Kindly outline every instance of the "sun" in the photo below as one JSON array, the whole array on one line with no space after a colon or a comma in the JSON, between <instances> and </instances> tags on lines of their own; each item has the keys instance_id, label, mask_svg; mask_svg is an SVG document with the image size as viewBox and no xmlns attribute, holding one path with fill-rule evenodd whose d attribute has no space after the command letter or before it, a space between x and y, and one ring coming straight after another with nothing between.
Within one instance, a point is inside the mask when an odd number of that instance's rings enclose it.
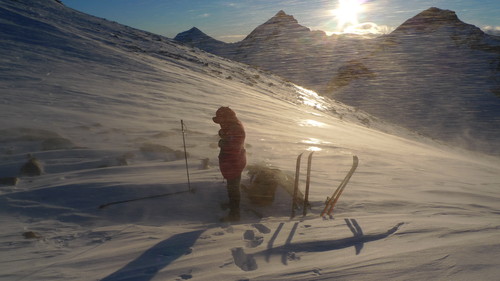
<instances>
[{"instance_id":1,"label":"sun","mask_svg":"<svg viewBox=\"0 0 500 281\"><path fill-rule=\"evenodd\" d=\"M358 18L358 14L363 10L362 3L364 1L358 0L338 0L338 7L332 11L333 16L334 15L337 20L337 28L342 31L345 27L359 24Z\"/></svg>"}]
</instances>

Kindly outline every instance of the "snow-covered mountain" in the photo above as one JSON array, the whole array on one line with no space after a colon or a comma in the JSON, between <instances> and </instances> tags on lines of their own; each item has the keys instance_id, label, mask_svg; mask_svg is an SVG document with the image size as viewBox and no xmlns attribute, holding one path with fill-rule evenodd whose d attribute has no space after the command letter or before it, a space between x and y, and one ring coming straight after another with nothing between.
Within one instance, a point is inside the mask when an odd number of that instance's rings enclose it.
<instances>
[{"instance_id":1,"label":"snow-covered mountain","mask_svg":"<svg viewBox=\"0 0 500 281\"><path fill-rule=\"evenodd\" d=\"M500 41L497 37L485 34L478 27L461 22L454 12L431 7L405 22L390 34L376 39L359 38L348 36L326 36L322 31L312 31L300 25L293 17L281 11L268 21L257 28L242 41L218 50L208 50L222 56L270 70L294 82L369 112L376 116L430 136L472 149L481 150L490 153L500 154L500 148L497 141L500 137L500 70ZM441 120L454 120L450 124Z\"/></svg>"},{"instance_id":2,"label":"snow-covered mountain","mask_svg":"<svg viewBox=\"0 0 500 281\"><path fill-rule=\"evenodd\" d=\"M500 137L500 40L484 33L478 27L461 22L453 11L430 8L407 21L390 34L379 38L371 51L345 65L341 66L335 77L330 81L328 90L334 98L369 112L379 117L415 130L430 136L470 148L500 154L500 147L498 141Z\"/></svg>"},{"instance_id":3,"label":"snow-covered mountain","mask_svg":"<svg viewBox=\"0 0 500 281\"><path fill-rule=\"evenodd\" d=\"M272 40L281 41L282 39L285 43L292 38L294 39L299 38L306 36L311 36L311 32L309 28L300 25L296 19L292 15L288 15L281 9L276 15L267 21L263 24L254 29L243 41L245 41L245 44L257 44ZM315 34L321 37L326 34L323 32L316 32Z\"/></svg>"},{"instance_id":4,"label":"snow-covered mountain","mask_svg":"<svg viewBox=\"0 0 500 281\"><path fill-rule=\"evenodd\" d=\"M295 83L314 90L319 89L317 85L322 85L331 78L331 74L339 64L345 63L357 53L363 51L366 46L362 36L328 36L322 31L313 31L299 24L293 16L287 14L283 11L279 11L274 17L256 28L243 40L234 44L232 53L220 54L225 57L259 67L273 72Z\"/></svg>"},{"instance_id":5,"label":"snow-covered mountain","mask_svg":"<svg viewBox=\"0 0 500 281\"><path fill-rule=\"evenodd\" d=\"M195 27L194 27L189 30L178 34L175 36L174 40L196 47L211 53L218 54L228 54L232 52L232 44L227 43L217 40L216 40L202 32L202 31Z\"/></svg>"},{"instance_id":6,"label":"snow-covered mountain","mask_svg":"<svg viewBox=\"0 0 500 281\"><path fill-rule=\"evenodd\" d=\"M354 58L357 53L366 50L368 41L362 36L352 35L338 35L328 36L322 31L313 31L299 24L297 20L283 11L279 11L275 16L253 30L244 40L234 43L226 43L218 48L206 48L214 39L207 35L200 36L192 32L188 38L176 36L176 40L199 48L217 55L256 66L265 70L271 71L295 83L314 90L320 90L331 78L338 66L345 63ZM178 35L187 34L183 32Z\"/></svg>"},{"instance_id":7,"label":"snow-covered mountain","mask_svg":"<svg viewBox=\"0 0 500 281\"><path fill-rule=\"evenodd\" d=\"M81 13L51 0L0 0L0 192L0 280L7 280L315 280L492 280L498 276L500 192L500 160L447 146L384 123L356 109L323 97L272 74L176 43L170 39ZM263 171L275 175L270 182L279 186L271 206L254 206L244 192L242 199L242 222L233 224L221 223L218 219L227 213L219 208L228 196L217 165L218 126L210 119L220 105L231 105L245 126L249 171ZM310 201L311 207L306 216L290 219L291 199L287 188L293 183L297 153L313 151ZM337 204L332 218L319 218L325 200L342 180L352 164L354 154L359 157L359 166ZM189 192L183 148L185 135L191 188L196 192ZM158 195L164 196L97 208L103 204ZM256 185L245 171L243 183L249 187ZM305 166L304 162L299 184L304 193Z\"/></svg>"}]
</instances>

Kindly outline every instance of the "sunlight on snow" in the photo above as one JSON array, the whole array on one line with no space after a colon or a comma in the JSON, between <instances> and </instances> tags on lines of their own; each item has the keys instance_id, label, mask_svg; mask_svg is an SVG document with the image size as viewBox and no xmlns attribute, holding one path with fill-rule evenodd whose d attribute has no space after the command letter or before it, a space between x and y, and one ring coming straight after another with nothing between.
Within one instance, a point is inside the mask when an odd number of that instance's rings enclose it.
<instances>
[{"instance_id":1,"label":"sunlight on snow","mask_svg":"<svg viewBox=\"0 0 500 281\"><path fill-rule=\"evenodd\" d=\"M298 123L299 126L306 127L325 127L328 125L322 122L310 119L305 119L307 120L300 120Z\"/></svg>"},{"instance_id":2,"label":"sunlight on snow","mask_svg":"<svg viewBox=\"0 0 500 281\"><path fill-rule=\"evenodd\" d=\"M305 144L315 145L330 144L330 142L327 142L319 139L313 138L310 138L300 141ZM323 149L317 146L311 146L306 149L309 151L320 151Z\"/></svg>"},{"instance_id":3,"label":"sunlight on snow","mask_svg":"<svg viewBox=\"0 0 500 281\"><path fill-rule=\"evenodd\" d=\"M327 105L323 98L315 92L311 90L306 89L299 86L295 85L298 94L303 104L314 108L320 110L327 110ZM310 119L305 119L298 122L299 125L305 127L326 127L325 123Z\"/></svg>"},{"instance_id":4,"label":"sunlight on snow","mask_svg":"<svg viewBox=\"0 0 500 281\"><path fill-rule=\"evenodd\" d=\"M307 140L303 140L302 143L309 144L314 144L316 145L321 144L328 143L330 142L325 142L319 139L313 138L308 138Z\"/></svg>"},{"instance_id":5,"label":"sunlight on snow","mask_svg":"<svg viewBox=\"0 0 500 281\"><path fill-rule=\"evenodd\" d=\"M296 85L294 85L296 88L299 95L299 97L304 105L310 106L320 110L326 110L327 108L326 104L323 98L323 97L320 96L315 92L311 90L306 89Z\"/></svg>"}]
</instances>

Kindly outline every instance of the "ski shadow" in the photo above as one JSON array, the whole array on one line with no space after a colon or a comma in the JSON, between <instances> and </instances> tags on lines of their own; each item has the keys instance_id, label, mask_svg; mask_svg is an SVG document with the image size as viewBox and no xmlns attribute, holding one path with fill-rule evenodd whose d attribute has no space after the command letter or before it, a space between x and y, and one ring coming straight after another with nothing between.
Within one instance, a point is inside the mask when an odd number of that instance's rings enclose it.
<instances>
[{"instance_id":1,"label":"ski shadow","mask_svg":"<svg viewBox=\"0 0 500 281\"><path fill-rule=\"evenodd\" d=\"M296 232L299 222L295 222L293 226L285 243L284 247L286 248L290 247L291 243L292 240ZM283 252L282 254L281 261L282 259L282 264L287 265L288 253L289 252Z\"/></svg>"},{"instance_id":2,"label":"ski shadow","mask_svg":"<svg viewBox=\"0 0 500 281\"><path fill-rule=\"evenodd\" d=\"M350 229L354 236L354 238L361 238L364 236L363 232L361 228L355 219L345 219L345 221L349 229ZM354 245L353 246L355 247L356 255L359 255L364 246L365 241L364 243L363 239L353 241Z\"/></svg>"},{"instance_id":3,"label":"ski shadow","mask_svg":"<svg viewBox=\"0 0 500 281\"><path fill-rule=\"evenodd\" d=\"M256 254L264 255L266 262L269 262L271 254L277 254L281 255L283 264L287 266L287 257L290 253L301 252L323 252L342 249L350 247L354 247L357 255L361 253L365 243L376 241L386 238L395 233L404 223L399 223L393 227L384 232L366 235L361 228L355 219L345 219L347 225L353 234L353 237L334 240L313 241L297 243L291 243L291 238L295 232L296 225L292 230L287 241L284 245L277 247L273 247L271 241L268 245L268 248L265 250ZM283 225L280 225L273 236L273 241L281 230Z\"/></svg>"},{"instance_id":4,"label":"ski shadow","mask_svg":"<svg viewBox=\"0 0 500 281\"><path fill-rule=\"evenodd\" d=\"M195 230L197 231L188 232L174 235L167 239L160 242L144 252L144 253L117 271L100 280L103 281L116 281L121 280L148 281L153 279L158 272L179 258L184 255L189 254L189 250L194 244L199 237L205 230Z\"/></svg>"}]
</instances>

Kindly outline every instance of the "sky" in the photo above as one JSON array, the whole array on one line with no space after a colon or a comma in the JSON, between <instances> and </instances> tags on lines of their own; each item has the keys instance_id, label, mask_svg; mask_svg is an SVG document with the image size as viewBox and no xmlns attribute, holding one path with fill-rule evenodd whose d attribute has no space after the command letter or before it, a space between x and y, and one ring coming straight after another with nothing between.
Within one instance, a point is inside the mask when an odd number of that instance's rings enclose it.
<instances>
[{"instance_id":1,"label":"sky","mask_svg":"<svg viewBox=\"0 0 500 281\"><path fill-rule=\"evenodd\" d=\"M324 30L327 34L349 32L357 33L368 32L387 33L418 13L431 7L436 7L455 11L460 19L467 23L475 25L490 33L500 34L500 0L416 0L412 1L404 0L248 0L93 0L61 0L65 5L74 9L136 28L173 38L176 34L187 30L194 26L216 39L227 42L233 42L240 41L255 28L269 19L281 10L295 17L300 24L314 30Z\"/></svg>"}]
</instances>

